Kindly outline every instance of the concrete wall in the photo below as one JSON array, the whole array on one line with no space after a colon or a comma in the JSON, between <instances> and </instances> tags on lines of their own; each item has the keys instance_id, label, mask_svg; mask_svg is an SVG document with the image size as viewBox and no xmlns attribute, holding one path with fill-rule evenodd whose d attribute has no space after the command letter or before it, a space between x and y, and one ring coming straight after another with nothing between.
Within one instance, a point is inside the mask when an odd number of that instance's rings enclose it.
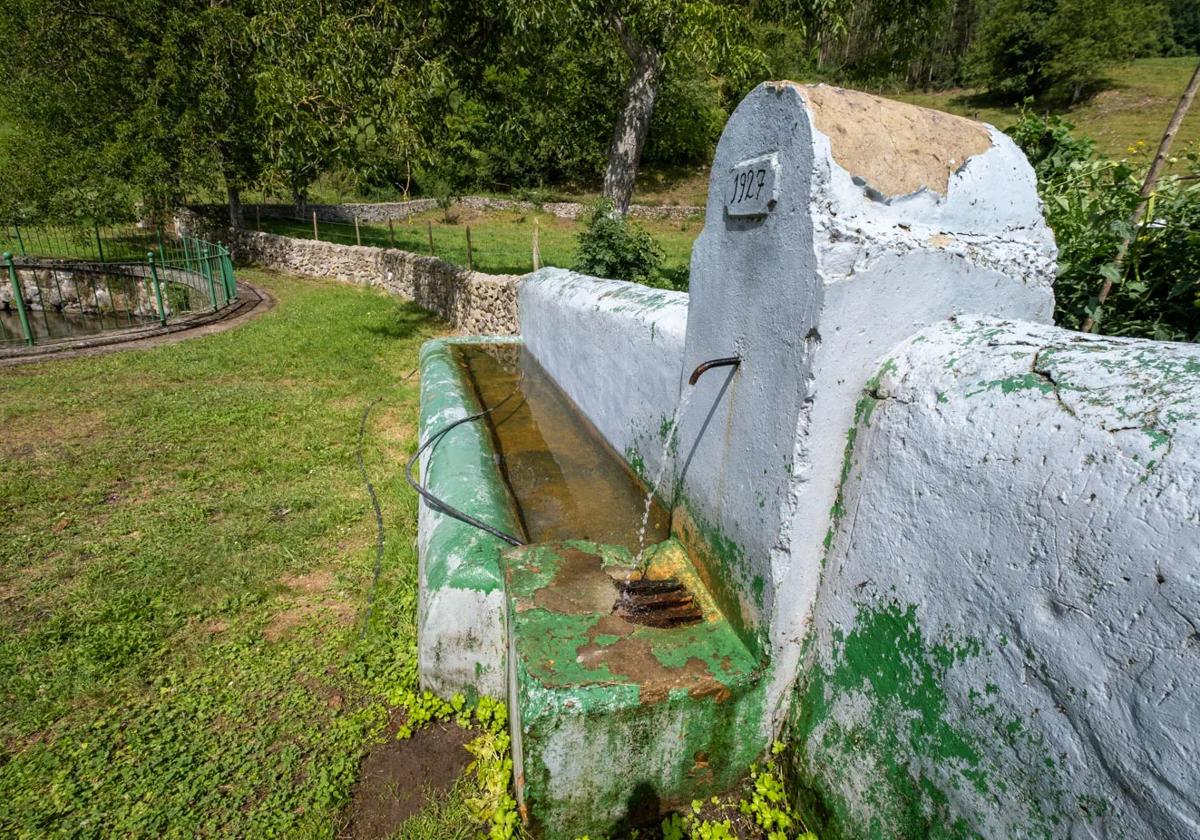
<instances>
[{"instance_id":1,"label":"concrete wall","mask_svg":"<svg viewBox=\"0 0 1200 840\"><path fill-rule=\"evenodd\" d=\"M712 586L729 610L741 614L744 631L774 662L772 701L781 712L787 687L796 673L840 476L842 452L859 391L886 351L922 327L964 313L1050 320L1055 247L1039 211L1033 172L1018 149L1002 133L978 123L841 89L769 83L756 88L730 117L714 159L705 227L694 247L684 371L705 359L738 354L744 361L736 373L720 368L701 378L681 425L682 493L674 522L692 551L703 553ZM738 179L753 170L756 190L749 201Z\"/></svg>"},{"instance_id":2,"label":"concrete wall","mask_svg":"<svg viewBox=\"0 0 1200 840\"><path fill-rule=\"evenodd\" d=\"M967 837L1194 837L1200 834L1200 670L1200 346L1093 337L1045 326L984 320L962 320L926 329L895 350L862 397L839 508L844 511L824 569L803 676L795 695L791 727L794 767L803 783L808 812L829 815L822 838Z\"/></svg>"},{"instance_id":3,"label":"concrete wall","mask_svg":"<svg viewBox=\"0 0 1200 840\"><path fill-rule=\"evenodd\" d=\"M490 697L506 696L506 651L504 575L500 554L508 547L503 541L439 511L422 500L418 510L418 665L423 688L445 696L475 690ZM495 454L486 424L465 423L455 428L451 445L431 447L421 458L420 475L429 492L454 507L469 512L510 533L520 531L506 488L495 466ZM464 381L449 341L435 340L424 344L421 353L421 441L455 421L481 410L469 385Z\"/></svg>"},{"instance_id":4,"label":"concrete wall","mask_svg":"<svg viewBox=\"0 0 1200 840\"><path fill-rule=\"evenodd\" d=\"M511 275L492 275L471 271L435 258L392 249L345 245L247 231L242 234L236 246L239 259L247 259L265 267L316 277L329 277L358 285L378 287L410 300L444 318L458 329L468 334L511 335L517 332L516 293L518 277Z\"/></svg>"},{"instance_id":5,"label":"concrete wall","mask_svg":"<svg viewBox=\"0 0 1200 840\"><path fill-rule=\"evenodd\" d=\"M549 267L522 279L519 294L520 331L526 347L618 453L622 454L642 477L652 482L659 469L679 396L679 382L687 315L688 295L620 281L595 278ZM658 487L659 493L667 493L670 487Z\"/></svg>"}]
</instances>

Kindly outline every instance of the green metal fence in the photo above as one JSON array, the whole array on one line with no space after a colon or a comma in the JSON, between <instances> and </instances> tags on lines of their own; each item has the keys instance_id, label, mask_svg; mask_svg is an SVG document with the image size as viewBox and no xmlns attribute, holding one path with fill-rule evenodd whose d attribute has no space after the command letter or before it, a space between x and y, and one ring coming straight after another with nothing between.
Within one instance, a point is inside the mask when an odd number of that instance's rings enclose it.
<instances>
[{"instance_id":1,"label":"green metal fence","mask_svg":"<svg viewBox=\"0 0 1200 840\"><path fill-rule=\"evenodd\" d=\"M32 225L10 224L0 228L0 251L10 251L16 256L84 259L105 263L143 260L147 251L157 247L165 238L162 227L133 224L105 225L91 223L83 225Z\"/></svg>"},{"instance_id":2,"label":"green metal fence","mask_svg":"<svg viewBox=\"0 0 1200 840\"><path fill-rule=\"evenodd\" d=\"M79 338L114 329L142 326L167 326L167 322L221 309L237 300L237 286L229 251L224 245L193 236L166 236L160 228L95 226L91 228L21 227L10 226L1 240L4 277L0 282L0 345L20 343L31 345Z\"/></svg>"}]
</instances>

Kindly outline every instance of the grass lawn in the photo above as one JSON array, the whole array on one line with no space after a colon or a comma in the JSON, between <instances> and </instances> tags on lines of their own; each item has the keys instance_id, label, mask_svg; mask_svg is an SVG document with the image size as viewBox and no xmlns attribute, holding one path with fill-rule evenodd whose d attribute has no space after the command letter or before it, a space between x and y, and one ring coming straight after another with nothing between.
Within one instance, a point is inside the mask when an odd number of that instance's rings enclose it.
<instances>
[{"instance_id":1,"label":"grass lawn","mask_svg":"<svg viewBox=\"0 0 1200 840\"><path fill-rule=\"evenodd\" d=\"M368 290L245 270L241 275L278 296L276 309L230 332L153 349L1 370L0 380L0 834L7 837L208 836L333 836L346 830L363 751L395 728L395 708L415 679L415 500L401 473L415 440L419 386L400 379L417 365L419 344L445 327L416 307ZM471 787L467 779L405 826L398 836L463 837L475 828L463 805ZM364 457L386 517L386 554L374 587L374 518L354 458L362 409L379 397L367 427ZM365 632L366 605L373 589L373 606Z\"/></svg>"},{"instance_id":2,"label":"grass lawn","mask_svg":"<svg viewBox=\"0 0 1200 840\"><path fill-rule=\"evenodd\" d=\"M582 223L555 217L545 212L493 211L483 213L456 209L457 217L453 223L445 222L441 210L419 214L403 222L395 222L395 247L427 255L430 223L436 255L458 265L467 265L466 229L470 226L474 264L476 270L496 274L524 274L532 270L532 239L535 221L540 229L539 238L542 265L569 267L573 265L576 237ZM652 234L662 249L668 266L686 266L690 260L691 247L704 222L698 218L677 221L661 220L634 220ZM303 238L312 238L312 221L263 220L262 230ZM322 240L350 244L356 243L354 224L318 222L318 232ZM388 246L390 242L387 224L360 224L362 245Z\"/></svg>"},{"instance_id":3,"label":"grass lawn","mask_svg":"<svg viewBox=\"0 0 1200 840\"><path fill-rule=\"evenodd\" d=\"M1199 59L1195 55L1175 58L1146 58L1111 70L1109 86L1071 110L1051 109L1075 125L1077 134L1089 136L1096 141L1098 152L1115 158L1128 157L1127 149L1142 139L1153 152ZM893 98L990 122L1000 128L1006 128L1016 121L1018 110L1015 106L999 106L975 96L973 91L959 90L928 94L886 94ZM1177 149L1200 141L1200 109L1192 108L1174 141ZM1037 105L1037 111L1046 110L1045 106Z\"/></svg>"}]
</instances>

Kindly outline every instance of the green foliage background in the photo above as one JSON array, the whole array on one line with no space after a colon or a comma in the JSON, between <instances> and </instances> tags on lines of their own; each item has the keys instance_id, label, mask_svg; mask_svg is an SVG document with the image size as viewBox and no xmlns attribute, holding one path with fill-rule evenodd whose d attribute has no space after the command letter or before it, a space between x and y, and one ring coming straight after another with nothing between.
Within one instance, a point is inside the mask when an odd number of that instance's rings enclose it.
<instances>
[{"instance_id":1,"label":"green foliage background","mask_svg":"<svg viewBox=\"0 0 1200 840\"><path fill-rule=\"evenodd\" d=\"M1171 159L1176 168L1160 181L1151 198L1145 222L1135 231L1129 225L1149 163L1150 149L1145 143L1130 147L1128 159L1116 160L1094 156L1091 141L1072 136L1069 122L1028 112L1008 131L1027 154L1036 171L1046 219L1055 234L1059 250L1058 277L1055 284L1056 324L1078 330L1089 315L1097 319L1101 333L1186 341L1200 340L1200 149L1190 146ZM1114 263L1121 240L1128 235L1134 239L1123 266ZM1105 279L1114 280L1114 290L1102 308L1096 298Z\"/></svg>"},{"instance_id":2,"label":"green foliage background","mask_svg":"<svg viewBox=\"0 0 1200 840\"><path fill-rule=\"evenodd\" d=\"M453 190L497 191L597 183L630 68L600 4L562 0L415 3L410 0L180 0L95 0L83 6L70 0L10 0L0 8L6 48L0 52L0 110L7 124L0 134L0 219L114 219L166 211L184 199L254 189L281 199L302 201L317 177L334 178L348 192L373 198L430 193L433 184L449 182ZM637 0L620 11L639 38L664 52L662 79L643 160L665 167L706 163L730 109L762 79L785 77L937 89L973 80L992 93L1019 98L1028 94L1086 95L1110 66L1138 55L1187 52L1200 44L1200 11L1183 0L1128 5L1112 0L784 0L744 4L705 0Z\"/></svg>"}]
</instances>

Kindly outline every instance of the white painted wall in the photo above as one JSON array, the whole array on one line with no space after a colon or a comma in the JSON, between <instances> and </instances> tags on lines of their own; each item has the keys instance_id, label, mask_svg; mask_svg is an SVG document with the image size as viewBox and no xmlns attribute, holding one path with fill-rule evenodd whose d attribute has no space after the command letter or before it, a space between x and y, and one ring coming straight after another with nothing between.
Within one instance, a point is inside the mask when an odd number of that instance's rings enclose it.
<instances>
[{"instance_id":1,"label":"white painted wall","mask_svg":"<svg viewBox=\"0 0 1200 840\"><path fill-rule=\"evenodd\" d=\"M1040 213L1033 172L1018 149L1002 133L986 128L985 151L955 166L944 197L928 190L888 198L838 163L830 139L819 131L802 86L767 83L756 88L730 117L715 155L705 226L693 251L684 372L704 359L739 354L745 360L733 378L718 370L701 379L682 426L680 450L691 453L682 475L683 499L704 531L727 540L723 573L774 663L771 703L778 710L797 669L839 481L846 435L861 388L887 350L922 327L961 314L999 315L1045 321L1051 319L1055 248ZM777 200L771 211L757 218L731 216L727 208L730 178L738 163L772 153L778 157ZM884 139L926 119L927 111L890 105L872 122L874 98L857 93L860 119L848 132L875 132ZM978 124L959 120L951 129L980 132ZM729 563L729 544L739 556Z\"/></svg>"},{"instance_id":2,"label":"white painted wall","mask_svg":"<svg viewBox=\"0 0 1200 840\"><path fill-rule=\"evenodd\" d=\"M859 428L844 496L846 512L828 559L813 622L813 657L800 684L815 680L816 694L797 693L800 768L809 783L852 806L855 817L833 836L898 836L901 808L892 796L895 771L923 778L948 799L945 808L925 799L931 825L947 825L960 818L982 837L1200 837L1200 562L1200 346L1101 338L1034 324L965 319L928 328L891 353L876 388L879 401ZM879 633L873 618L888 612L911 615L912 625L895 631L900 658L848 649ZM978 759L939 755L936 743L967 743ZM875 677L899 666L901 689L894 692ZM943 706L934 719L918 709L932 698ZM852 749L841 739L857 731Z\"/></svg>"},{"instance_id":3,"label":"white painted wall","mask_svg":"<svg viewBox=\"0 0 1200 840\"><path fill-rule=\"evenodd\" d=\"M638 461L652 477L663 454L664 426L673 416L679 393L679 376L687 317L688 295L621 281L600 279L560 269L545 268L522 279L518 291L519 331L527 349L617 452L629 460Z\"/></svg>"}]
</instances>

